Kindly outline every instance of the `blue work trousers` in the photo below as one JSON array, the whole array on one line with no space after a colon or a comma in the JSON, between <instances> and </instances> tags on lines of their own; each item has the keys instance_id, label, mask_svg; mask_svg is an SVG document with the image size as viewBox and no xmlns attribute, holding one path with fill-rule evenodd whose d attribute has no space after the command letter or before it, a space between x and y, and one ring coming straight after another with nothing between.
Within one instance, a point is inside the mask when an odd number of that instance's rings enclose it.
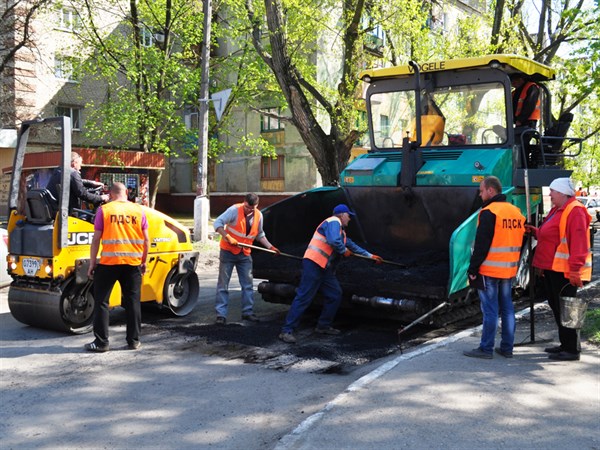
<instances>
[{"instance_id":1,"label":"blue work trousers","mask_svg":"<svg viewBox=\"0 0 600 450\"><path fill-rule=\"evenodd\" d=\"M335 276L334 269L330 266L324 269L311 260L304 258L302 264L302 275L300 284L295 297L286 318L285 324L282 328L282 332L291 333L298 327L300 319L302 315L311 303L316 294L319 293L324 297L324 305L318 321L318 327L323 328L330 327L334 319L341 302L342 296L342 290Z\"/></svg>"},{"instance_id":2,"label":"blue work trousers","mask_svg":"<svg viewBox=\"0 0 600 450\"><path fill-rule=\"evenodd\" d=\"M242 292L241 302L242 310L242 315L249 315L253 313L254 300L253 295L252 259L250 255L246 255L242 252L236 255L226 250L221 249L219 257L220 262L218 279L216 293L215 307L217 316L227 317L229 296L229 285L233 269L235 266Z\"/></svg>"},{"instance_id":3,"label":"blue work trousers","mask_svg":"<svg viewBox=\"0 0 600 450\"><path fill-rule=\"evenodd\" d=\"M512 300L512 279L503 279L484 276L485 290L478 290L483 318L483 323L480 347L482 351L492 354L494 348L495 336L497 331L499 312L502 319L501 332L501 342L500 347L503 352L512 353L514 344L515 324L514 306Z\"/></svg>"}]
</instances>

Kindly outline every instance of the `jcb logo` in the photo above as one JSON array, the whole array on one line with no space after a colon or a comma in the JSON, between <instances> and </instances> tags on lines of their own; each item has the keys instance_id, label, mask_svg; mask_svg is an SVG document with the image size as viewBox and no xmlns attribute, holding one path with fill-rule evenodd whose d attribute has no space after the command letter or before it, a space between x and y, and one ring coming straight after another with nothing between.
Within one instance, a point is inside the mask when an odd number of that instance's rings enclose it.
<instances>
[{"instance_id":1,"label":"jcb logo","mask_svg":"<svg viewBox=\"0 0 600 450\"><path fill-rule=\"evenodd\" d=\"M91 244L93 238L94 232L79 232L77 233L69 233L68 238L68 245L87 245Z\"/></svg>"}]
</instances>

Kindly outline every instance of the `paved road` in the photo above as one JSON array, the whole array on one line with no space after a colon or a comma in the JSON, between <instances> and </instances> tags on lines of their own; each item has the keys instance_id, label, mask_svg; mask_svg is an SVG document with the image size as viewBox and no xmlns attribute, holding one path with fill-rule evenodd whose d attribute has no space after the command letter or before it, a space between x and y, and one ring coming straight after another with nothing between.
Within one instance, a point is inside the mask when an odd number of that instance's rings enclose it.
<instances>
[{"instance_id":1,"label":"paved road","mask_svg":"<svg viewBox=\"0 0 600 450\"><path fill-rule=\"evenodd\" d=\"M248 364L235 356L235 348L210 350L203 340L177 330L144 323L142 330L143 348L136 352L125 350L124 312L117 310L111 313L111 351L105 354L83 353L83 345L91 339L90 335L74 336L28 327L14 320L7 307L7 289L0 289L0 435L3 448L155 448L159 449L232 448L272 448L278 440L306 417L320 410L349 384L370 370L368 364L349 373L330 375L319 373L320 361L296 361L292 355L284 370L274 370L265 364ZM187 323L212 323L216 269L209 267L201 272L201 303ZM286 307L257 301L257 312L262 316L282 314ZM231 321L239 316L239 291L233 282Z\"/></svg>"},{"instance_id":2,"label":"paved road","mask_svg":"<svg viewBox=\"0 0 600 450\"><path fill-rule=\"evenodd\" d=\"M519 347L514 359L475 360L461 356L462 349L477 346L479 330L475 329L357 367L352 371L326 375L310 366L319 363L307 359L276 371L264 364L247 364L230 351L229 358L209 353L199 337L151 324L143 326L143 348L138 353L119 349L119 343L125 344L123 320L118 311L112 316L111 334L114 350L105 354L86 354L81 349L91 336L73 336L27 327L15 321L6 309L7 289L0 290L0 435L3 448L144 448L161 449L234 448L252 449L331 448L511 448L600 448L600 357L597 349L586 345L581 362L550 362L543 352L544 343ZM211 320L215 276L212 268L201 275L202 299L197 314ZM536 319L538 341L556 336L548 310L542 306ZM258 302L257 307L260 315L281 314L284 307ZM517 326L517 341L528 341L529 323L522 319ZM598 299L598 282L586 292Z\"/></svg>"}]
</instances>

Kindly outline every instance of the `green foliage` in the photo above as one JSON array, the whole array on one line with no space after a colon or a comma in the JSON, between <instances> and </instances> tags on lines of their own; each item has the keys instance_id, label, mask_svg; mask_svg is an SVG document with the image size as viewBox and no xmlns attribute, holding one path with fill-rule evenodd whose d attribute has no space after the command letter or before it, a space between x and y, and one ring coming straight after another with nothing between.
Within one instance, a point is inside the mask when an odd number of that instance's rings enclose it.
<instances>
[{"instance_id":1,"label":"green foliage","mask_svg":"<svg viewBox=\"0 0 600 450\"><path fill-rule=\"evenodd\" d=\"M592 309L587 311L585 320L584 325L581 331L582 335L588 339L588 340L596 345L600 345L600 309Z\"/></svg>"},{"instance_id":2,"label":"green foliage","mask_svg":"<svg viewBox=\"0 0 600 450\"><path fill-rule=\"evenodd\" d=\"M524 8L521 0L508 0L503 11L503 20L498 47L493 50L505 53L514 53L524 55L551 66L557 73L557 80L547 84L552 94L552 112L555 119L565 112L574 113L574 120L568 135L584 139L581 153L574 159L565 158L565 165L574 170L573 177L578 183L587 187L600 184L599 165L600 149L598 135L600 131L600 103L598 93L600 89L600 43L598 39L600 32L600 8L584 4L577 8L572 7L570 2L563 0L542 3L542 9ZM566 153L572 153L577 150L571 146ZM544 20L539 20L542 13L546 15Z\"/></svg>"}]
</instances>

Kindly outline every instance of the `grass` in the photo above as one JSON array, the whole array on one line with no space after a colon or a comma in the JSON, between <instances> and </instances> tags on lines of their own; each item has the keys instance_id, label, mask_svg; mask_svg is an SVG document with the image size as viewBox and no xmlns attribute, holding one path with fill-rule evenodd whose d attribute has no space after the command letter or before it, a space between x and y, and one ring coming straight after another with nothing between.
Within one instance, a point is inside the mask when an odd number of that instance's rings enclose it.
<instances>
[{"instance_id":1,"label":"grass","mask_svg":"<svg viewBox=\"0 0 600 450\"><path fill-rule=\"evenodd\" d=\"M171 217L179 222L183 225L187 227L192 228L194 227L194 218L193 213L191 214L171 214L170 217ZM213 223L215 218L210 217L212 218L209 218L209 226L212 226L212 222Z\"/></svg>"},{"instance_id":2,"label":"grass","mask_svg":"<svg viewBox=\"0 0 600 450\"><path fill-rule=\"evenodd\" d=\"M600 345L600 309L594 309L587 311L584 326L581 331L582 335L586 337L588 341L596 345Z\"/></svg>"}]
</instances>

